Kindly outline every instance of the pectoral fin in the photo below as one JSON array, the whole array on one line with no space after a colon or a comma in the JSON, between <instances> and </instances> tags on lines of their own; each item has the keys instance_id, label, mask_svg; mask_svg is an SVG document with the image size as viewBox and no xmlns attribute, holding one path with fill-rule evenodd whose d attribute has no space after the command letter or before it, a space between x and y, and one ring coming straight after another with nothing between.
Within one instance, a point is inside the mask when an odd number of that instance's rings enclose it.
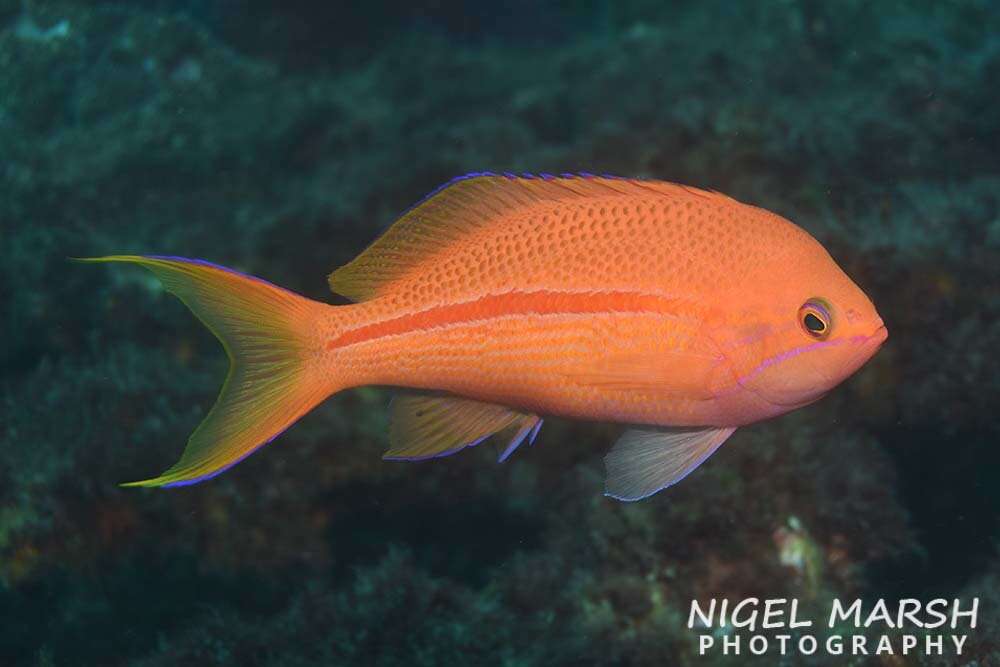
<instances>
[{"instance_id":1,"label":"pectoral fin","mask_svg":"<svg viewBox=\"0 0 1000 667\"><path fill-rule=\"evenodd\" d=\"M390 448L382 458L389 460L421 460L445 456L481 442L492 435L500 433L508 438L500 456L501 461L505 460L527 436L533 438L542 421L537 415L521 412L508 407L449 395L406 393L394 398L391 405Z\"/></svg>"},{"instance_id":2,"label":"pectoral fin","mask_svg":"<svg viewBox=\"0 0 1000 667\"><path fill-rule=\"evenodd\" d=\"M705 460L735 431L735 427L679 428L637 427L625 432L613 446L605 458L607 473L605 495L624 501L640 500L680 481Z\"/></svg>"}]
</instances>

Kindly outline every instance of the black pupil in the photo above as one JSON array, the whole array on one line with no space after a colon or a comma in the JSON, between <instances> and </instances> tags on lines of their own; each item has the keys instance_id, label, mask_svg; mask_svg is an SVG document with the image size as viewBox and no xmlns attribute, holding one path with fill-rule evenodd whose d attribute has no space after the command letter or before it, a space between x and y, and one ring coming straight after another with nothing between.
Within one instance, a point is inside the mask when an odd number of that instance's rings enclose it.
<instances>
[{"instance_id":1,"label":"black pupil","mask_svg":"<svg viewBox=\"0 0 1000 667\"><path fill-rule=\"evenodd\" d=\"M807 313L804 319L804 323L807 329L812 332L820 333L824 331L826 327L825 323L815 315L811 313Z\"/></svg>"}]
</instances>

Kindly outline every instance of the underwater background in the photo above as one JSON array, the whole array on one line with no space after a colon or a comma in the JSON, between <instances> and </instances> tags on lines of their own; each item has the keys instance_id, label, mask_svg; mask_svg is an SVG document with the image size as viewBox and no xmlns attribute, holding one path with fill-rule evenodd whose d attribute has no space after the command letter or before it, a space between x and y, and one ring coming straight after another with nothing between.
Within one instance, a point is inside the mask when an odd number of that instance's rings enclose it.
<instances>
[{"instance_id":1,"label":"underwater background","mask_svg":"<svg viewBox=\"0 0 1000 667\"><path fill-rule=\"evenodd\" d=\"M1000 664L1000 363L1000 7L990 2L653 1L555 2L452 0L345 3L252 0L89 2L0 0L0 665L735 665L720 654L700 656L687 620L691 598L797 598L820 610L832 599L980 598L980 622L957 663L934 657L767 656L761 664ZM330 302L325 275L354 256L411 204L452 176L482 170L524 172L581 171L658 178L714 189L780 213L814 234L875 302L890 331L890 341L859 373L814 406L744 429L682 484L640 503L622 504L604 497L602 457L622 427L548 419L535 445L499 466L489 446L429 464L385 463L388 390L363 388L336 395L257 455L209 483L169 491L118 488L173 464L225 377L226 356L211 335L144 270L70 264L68 256L151 253L205 258Z\"/></svg>"}]
</instances>

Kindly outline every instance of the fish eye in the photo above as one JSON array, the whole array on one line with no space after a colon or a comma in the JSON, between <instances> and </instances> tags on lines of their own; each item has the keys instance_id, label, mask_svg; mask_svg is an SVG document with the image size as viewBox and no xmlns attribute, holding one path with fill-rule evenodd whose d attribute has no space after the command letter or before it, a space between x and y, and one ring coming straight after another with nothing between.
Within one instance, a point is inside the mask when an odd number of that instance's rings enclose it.
<instances>
[{"instance_id":1,"label":"fish eye","mask_svg":"<svg viewBox=\"0 0 1000 667\"><path fill-rule=\"evenodd\" d=\"M800 307L799 314L799 321L804 331L813 338L824 339L828 336L832 323L828 308L822 300L813 298L809 300Z\"/></svg>"}]
</instances>

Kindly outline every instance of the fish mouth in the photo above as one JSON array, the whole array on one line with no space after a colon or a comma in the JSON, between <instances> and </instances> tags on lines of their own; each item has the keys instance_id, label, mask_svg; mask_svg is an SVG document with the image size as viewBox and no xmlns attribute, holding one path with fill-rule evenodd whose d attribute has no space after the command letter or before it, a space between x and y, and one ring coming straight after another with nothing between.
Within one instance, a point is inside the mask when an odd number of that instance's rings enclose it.
<instances>
[{"instance_id":1,"label":"fish mouth","mask_svg":"<svg viewBox=\"0 0 1000 667\"><path fill-rule=\"evenodd\" d=\"M857 351L850 357L850 361L848 365L852 374L874 356L888 337L888 331L880 317L877 326L873 332L862 340L858 346Z\"/></svg>"},{"instance_id":2,"label":"fish mouth","mask_svg":"<svg viewBox=\"0 0 1000 667\"><path fill-rule=\"evenodd\" d=\"M880 317L876 326L870 336L859 335L831 342L830 345L852 344L857 347L847 358L847 362L840 368L840 372L833 376L819 369L814 369L818 380L814 389L795 392L794 396L785 397L764 391L760 388L746 382L746 378L737 379L738 384L756 394L759 398L772 405L784 408L798 408L820 400L839 384L863 366L878 350L888 337L888 331Z\"/></svg>"},{"instance_id":3,"label":"fish mouth","mask_svg":"<svg viewBox=\"0 0 1000 667\"><path fill-rule=\"evenodd\" d=\"M873 355L888 338L888 332L884 323L880 317L878 325L874 332L867 338L862 347Z\"/></svg>"}]
</instances>

